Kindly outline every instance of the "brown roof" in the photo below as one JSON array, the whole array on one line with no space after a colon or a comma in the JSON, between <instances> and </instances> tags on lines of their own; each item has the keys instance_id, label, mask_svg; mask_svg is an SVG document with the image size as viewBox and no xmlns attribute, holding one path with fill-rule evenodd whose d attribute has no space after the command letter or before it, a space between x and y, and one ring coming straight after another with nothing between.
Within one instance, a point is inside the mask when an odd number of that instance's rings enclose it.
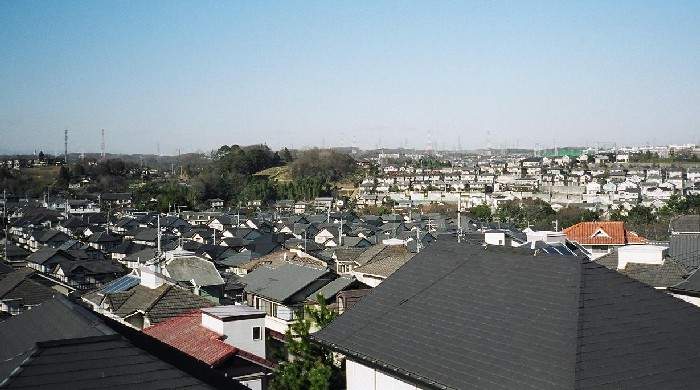
<instances>
[{"instance_id":1,"label":"brown roof","mask_svg":"<svg viewBox=\"0 0 700 390\"><path fill-rule=\"evenodd\" d=\"M354 261L362 264L354 270L361 273L387 277L402 266L416 254L410 252L402 245L395 245L377 244L367 250Z\"/></svg>"},{"instance_id":2,"label":"brown roof","mask_svg":"<svg viewBox=\"0 0 700 390\"><path fill-rule=\"evenodd\" d=\"M625 229L623 221L599 221L597 222L582 222L572 226L563 230L569 240L578 242L583 245L615 245L638 244L646 243L646 239L639 236L635 233Z\"/></svg>"},{"instance_id":3,"label":"brown roof","mask_svg":"<svg viewBox=\"0 0 700 390\"><path fill-rule=\"evenodd\" d=\"M107 299L116 294L118 298L110 303L120 306L113 310L115 314L121 317L126 317L137 311L143 311L149 318L151 323L154 324L185 313L189 312L193 310L212 306L213 302L207 300L186 290L172 285L165 284L153 289L140 285L136 286L128 292L129 296L126 300L123 300L125 293L111 293L107 294Z\"/></svg>"}]
</instances>

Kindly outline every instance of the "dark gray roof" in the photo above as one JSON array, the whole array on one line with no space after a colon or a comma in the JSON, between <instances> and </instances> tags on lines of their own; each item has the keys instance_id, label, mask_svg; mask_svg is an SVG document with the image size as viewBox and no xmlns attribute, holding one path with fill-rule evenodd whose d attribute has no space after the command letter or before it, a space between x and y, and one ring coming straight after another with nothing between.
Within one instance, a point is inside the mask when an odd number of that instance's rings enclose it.
<instances>
[{"instance_id":1,"label":"dark gray roof","mask_svg":"<svg viewBox=\"0 0 700 390\"><path fill-rule=\"evenodd\" d=\"M29 262L37 264L43 264L51 260L63 261L66 260L72 260L75 258L63 250L47 247L43 247L28 256L26 260Z\"/></svg>"},{"instance_id":2,"label":"dark gray roof","mask_svg":"<svg viewBox=\"0 0 700 390\"><path fill-rule=\"evenodd\" d=\"M145 249L128 254L123 260L124 261L144 263L151 260L155 258L157 253L157 248L151 247L146 247Z\"/></svg>"},{"instance_id":3,"label":"dark gray roof","mask_svg":"<svg viewBox=\"0 0 700 390\"><path fill-rule=\"evenodd\" d=\"M23 306L32 306L37 305L50 299L58 292L33 280L28 278L36 271L28 268L24 268L7 274L0 280L0 299L5 300L13 300L18 301Z\"/></svg>"},{"instance_id":4,"label":"dark gray roof","mask_svg":"<svg viewBox=\"0 0 700 390\"><path fill-rule=\"evenodd\" d=\"M123 275L127 269L125 266L117 262L110 260L99 260L77 261L70 260L59 263L64 272L67 276L77 270L81 273L88 275L94 275L113 274L119 276Z\"/></svg>"},{"instance_id":5,"label":"dark gray roof","mask_svg":"<svg viewBox=\"0 0 700 390\"><path fill-rule=\"evenodd\" d=\"M361 362L424 388L473 389L549 389L694 388L700 379L697 363L700 359L700 309L602 266L574 257L536 255L510 248L469 246L441 240L420 253L327 327L315 334L314 339Z\"/></svg>"},{"instance_id":6,"label":"dark gray roof","mask_svg":"<svg viewBox=\"0 0 700 390\"><path fill-rule=\"evenodd\" d=\"M654 287L660 288L673 286L683 281L692 269L683 263L667 257L662 264L653 264L627 263L624 269L618 271L630 277Z\"/></svg>"},{"instance_id":7,"label":"dark gray roof","mask_svg":"<svg viewBox=\"0 0 700 390\"><path fill-rule=\"evenodd\" d=\"M102 232L97 232L92 234L88 239L89 242L94 243L102 243L121 242L121 238L117 236L114 236L105 231L100 231Z\"/></svg>"},{"instance_id":8,"label":"dark gray roof","mask_svg":"<svg viewBox=\"0 0 700 390\"><path fill-rule=\"evenodd\" d=\"M245 290L270 299L280 302L284 302L298 292L315 281L328 273L326 269L304 263L289 261L275 268L264 265L259 267L254 271L244 276L240 281L246 284Z\"/></svg>"},{"instance_id":9,"label":"dark gray roof","mask_svg":"<svg viewBox=\"0 0 700 390\"><path fill-rule=\"evenodd\" d=\"M669 256L684 263L689 266L696 267L700 267L700 234L674 234L670 236L669 247Z\"/></svg>"},{"instance_id":10,"label":"dark gray roof","mask_svg":"<svg viewBox=\"0 0 700 390\"><path fill-rule=\"evenodd\" d=\"M310 294L307 298L315 302L316 300L317 294L321 294L327 300L334 298L336 294L354 283L356 283L356 279L352 278L344 277L339 277L327 284L317 291Z\"/></svg>"},{"instance_id":11,"label":"dark gray roof","mask_svg":"<svg viewBox=\"0 0 700 390\"><path fill-rule=\"evenodd\" d=\"M675 286L669 287L668 291L685 295L696 296L696 297L700 296L700 274L697 269L689 275L684 281L679 283Z\"/></svg>"},{"instance_id":12,"label":"dark gray roof","mask_svg":"<svg viewBox=\"0 0 700 390\"><path fill-rule=\"evenodd\" d=\"M4 263L5 262L0 262L0 275L1 275L16 271L14 269L14 268L9 265Z\"/></svg>"},{"instance_id":13,"label":"dark gray roof","mask_svg":"<svg viewBox=\"0 0 700 390\"><path fill-rule=\"evenodd\" d=\"M32 354L31 358L22 364L22 369L13 375L6 385L7 389L93 389L98 388L121 389L143 389L212 388L206 384L186 373L164 362L127 342L117 335L109 335L40 342Z\"/></svg>"},{"instance_id":14,"label":"dark gray roof","mask_svg":"<svg viewBox=\"0 0 700 390\"><path fill-rule=\"evenodd\" d=\"M31 309L0 323L0 371L0 382L9 376L11 372L21 364L31 354L31 350L37 342L58 339L114 334L112 330L102 323L90 312L80 306L71 303L61 296L55 297Z\"/></svg>"},{"instance_id":15,"label":"dark gray roof","mask_svg":"<svg viewBox=\"0 0 700 390\"><path fill-rule=\"evenodd\" d=\"M700 233L700 215L682 215L675 218L671 220L671 232L696 233Z\"/></svg>"},{"instance_id":16,"label":"dark gray roof","mask_svg":"<svg viewBox=\"0 0 700 390\"><path fill-rule=\"evenodd\" d=\"M618 265L619 261L619 256L617 250L613 249L610 253L604 255L594 260L595 262L612 270L617 270Z\"/></svg>"}]
</instances>

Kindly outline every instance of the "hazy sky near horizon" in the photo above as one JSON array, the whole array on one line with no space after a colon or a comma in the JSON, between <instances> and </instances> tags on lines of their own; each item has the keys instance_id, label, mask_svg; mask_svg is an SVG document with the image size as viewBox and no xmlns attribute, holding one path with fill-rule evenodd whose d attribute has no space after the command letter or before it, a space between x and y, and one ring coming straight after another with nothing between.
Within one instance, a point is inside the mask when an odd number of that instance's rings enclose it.
<instances>
[{"instance_id":1,"label":"hazy sky near horizon","mask_svg":"<svg viewBox=\"0 0 700 390\"><path fill-rule=\"evenodd\" d=\"M2 0L0 10L0 151L63 152L63 129L69 130L69 152L100 152L100 130L105 129L106 153L169 153L213 150L224 144L268 144L272 149L341 146L426 148L429 138L436 149L474 148L511 146L594 145L601 142L628 145L691 143L700 142L700 1L279 1L64 1Z\"/></svg>"}]
</instances>

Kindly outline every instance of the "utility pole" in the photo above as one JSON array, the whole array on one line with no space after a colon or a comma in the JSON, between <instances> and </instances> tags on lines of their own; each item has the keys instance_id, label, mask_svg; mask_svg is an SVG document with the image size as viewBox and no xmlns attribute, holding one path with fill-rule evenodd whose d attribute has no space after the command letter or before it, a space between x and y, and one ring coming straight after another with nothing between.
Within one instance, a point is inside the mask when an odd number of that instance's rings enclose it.
<instances>
[{"instance_id":1,"label":"utility pole","mask_svg":"<svg viewBox=\"0 0 700 390\"><path fill-rule=\"evenodd\" d=\"M160 259L161 253L161 237L160 218L160 212L157 217L157 247L156 258L157 263Z\"/></svg>"},{"instance_id":2,"label":"utility pole","mask_svg":"<svg viewBox=\"0 0 700 390\"><path fill-rule=\"evenodd\" d=\"M4 258L5 262L8 262L7 249L9 236L8 231L7 205L6 191L4 188L3 193L3 210L4 232L5 239L4 248Z\"/></svg>"},{"instance_id":3,"label":"utility pole","mask_svg":"<svg viewBox=\"0 0 700 390\"><path fill-rule=\"evenodd\" d=\"M462 232L461 223L461 192L458 192L458 202L457 219L458 217L457 226L458 226L457 231L458 243L461 243L461 236Z\"/></svg>"},{"instance_id":4,"label":"utility pole","mask_svg":"<svg viewBox=\"0 0 700 390\"><path fill-rule=\"evenodd\" d=\"M420 253L421 246L420 239L420 227L418 227L417 230L416 239L416 243L417 253Z\"/></svg>"},{"instance_id":5,"label":"utility pole","mask_svg":"<svg viewBox=\"0 0 700 390\"><path fill-rule=\"evenodd\" d=\"M343 227L343 221L341 216L340 225L339 242L339 246L342 246Z\"/></svg>"}]
</instances>

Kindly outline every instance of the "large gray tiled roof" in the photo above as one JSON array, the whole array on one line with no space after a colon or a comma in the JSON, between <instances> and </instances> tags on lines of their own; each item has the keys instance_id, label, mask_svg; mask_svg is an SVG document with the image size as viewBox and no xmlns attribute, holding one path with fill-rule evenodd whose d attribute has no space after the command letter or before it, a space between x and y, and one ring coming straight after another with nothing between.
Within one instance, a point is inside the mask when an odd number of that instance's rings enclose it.
<instances>
[{"instance_id":1,"label":"large gray tiled roof","mask_svg":"<svg viewBox=\"0 0 700 390\"><path fill-rule=\"evenodd\" d=\"M696 267L700 267L700 234L674 234L670 236L669 249L669 256L684 263L689 266Z\"/></svg>"},{"instance_id":2,"label":"large gray tiled roof","mask_svg":"<svg viewBox=\"0 0 700 390\"><path fill-rule=\"evenodd\" d=\"M254 271L244 276L240 281L246 285L245 290L254 294L280 302L284 302L302 289L328 273L327 269L304 263L289 261L275 268L264 265L259 267Z\"/></svg>"},{"instance_id":3,"label":"large gray tiled roof","mask_svg":"<svg viewBox=\"0 0 700 390\"><path fill-rule=\"evenodd\" d=\"M197 256L183 256L176 257L167 263L166 268L170 277L175 280L188 282L194 280L196 285L201 286L223 285L225 283L221 276L212 262Z\"/></svg>"},{"instance_id":4,"label":"large gray tiled roof","mask_svg":"<svg viewBox=\"0 0 700 390\"><path fill-rule=\"evenodd\" d=\"M144 312L149 318L151 323L154 324L191 311L205 307L211 307L213 303L190 292L190 291L171 285L163 284L157 288L153 289L140 285L136 286L127 292L110 293L105 296L115 307L113 310L116 315L122 317L126 317L137 311Z\"/></svg>"},{"instance_id":5,"label":"large gray tiled roof","mask_svg":"<svg viewBox=\"0 0 700 390\"><path fill-rule=\"evenodd\" d=\"M682 215L675 218L671 221L671 229L673 232L694 233L700 233L700 215Z\"/></svg>"},{"instance_id":6,"label":"large gray tiled roof","mask_svg":"<svg viewBox=\"0 0 700 390\"><path fill-rule=\"evenodd\" d=\"M22 363L22 369L14 374L5 386L10 389L92 389L99 388L122 389L200 389L212 388L203 382L130 344L117 335L77 338L39 342L30 359Z\"/></svg>"},{"instance_id":7,"label":"large gray tiled roof","mask_svg":"<svg viewBox=\"0 0 700 390\"><path fill-rule=\"evenodd\" d=\"M390 275L412 258L415 254L410 252L402 245L394 245L378 244L369 248L354 260L361 265L353 270L359 273L388 277Z\"/></svg>"},{"instance_id":8,"label":"large gray tiled roof","mask_svg":"<svg viewBox=\"0 0 700 390\"><path fill-rule=\"evenodd\" d=\"M60 295L40 305L0 323L0 365L0 382L9 376L11 372L21 364L31 353L32 349L37 342L77 337L95 336L106 334L115 334L112 330L98 320L96 316L80 306L70 303Z\"/></svg>"},{"instance_id":9,"label":"large gray tiled roof","mask_svg":"<svg viewBox=\"0 0 700 390\"><path fill-rule=\"evenodd\" d=\"M7 274L0 280L0 299L5 300L13 300L18 301L23 306L32 306L37 305L50 299L58 292L29 278L35 271L28 268L23 268Z\"/></svg>"},{"instance_id":10,"label":"large gray tiled roof","mask_svg":"<svg viewBox=\"0 0 700 390\"><path fill-rule=\"evenodd\" d=\"M667 287L675 285L685 280L684 278L693 270L683 263L667 257L662 264L652 264L628 263L624 269L618 271L630 277L657 288Z\"/></svg>"},{"instance_id":11,"label":"large gray tiled roof","mask_svg":"<svg viewBox=\"0 0 700 390\"><path fill-rule=\"evenodd\" d=\"M602 266L579 258L530 254L508 248L469 246L442 240L421 252L327 327L314 335L316 340L361 362L426 388L468 389L549 389L694 388L700 380L700 309Z\"/></svg>"}]
</instances>

